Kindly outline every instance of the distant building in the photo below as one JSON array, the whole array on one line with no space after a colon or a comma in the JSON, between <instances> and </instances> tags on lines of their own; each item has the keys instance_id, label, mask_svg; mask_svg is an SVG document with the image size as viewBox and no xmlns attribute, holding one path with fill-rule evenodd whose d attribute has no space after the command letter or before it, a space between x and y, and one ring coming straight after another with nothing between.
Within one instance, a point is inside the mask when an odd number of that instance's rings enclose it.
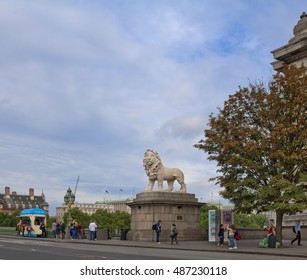
<instances>
[{"instance_id":1,"label":"distant building","mask_svg":"<svg viewBox=\"0 0 307 280\"><path fill-rule=\"evenodd\" d=\"M12 213L16 211L16 210L20 210L34 208L40 208L45 210L48 215L49 209L49 205L45 200L45 196L43 193L39 196L34 195L34 188L29 188L29 194L27 195L21 195L14 191L11 193L10 189L11 188L6 186L5 189L4 194L0 194L0 213Z\"/></svg>"},{"instance_id":2,"label":"distant building","mask_svg":"<svg viewBox=\"0 0 307 280\"><path fill-rule=\"evenodd\" d=\"M120 200L98 201L94 203L79 203L77 202L72 205L72 208L77 208L84 213L91 215L95 213L96 211L101 209L111 213L118 211L126 212L130 214L132 212L131 211L130 207L126 204L133 201L133 199L127 199L125 200ZM68 208L64 203L61 207L56 207L56 216L57 220L62 221L64 216L65 212L67 212Z\"/></svg>"},{"instance_id":3,"label":"distant building","mask_svg":"<svg viewBox=\"0 0 307 280\"><path fill-rule=\"evenodd\" d=\"M108 205L115 208L114 209L113 212L118 211L126 212L130 214L131 212L131 208L126 204L132 202L133 200L132 198L128 199L124 200L110 200L98 201L94 204Z\"/></svg>"}]
</instances>

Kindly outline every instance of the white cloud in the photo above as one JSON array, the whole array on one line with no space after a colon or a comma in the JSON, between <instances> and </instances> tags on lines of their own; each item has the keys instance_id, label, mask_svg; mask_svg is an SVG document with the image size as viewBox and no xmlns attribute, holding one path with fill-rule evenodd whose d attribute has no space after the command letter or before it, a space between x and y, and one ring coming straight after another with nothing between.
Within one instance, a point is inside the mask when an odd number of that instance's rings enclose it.
<instances>
[{"instance_id":1,"label":"white cloud","mask_svg":"<svg viewBox=\"0 0 307 280\"><path fill-rule=\"evenodd\" d=\"M142 166L143 154L147 148L156 149L166 164L180 167L186 175L188 190L205 199L218 192L218 187L207 180L215 175L215 163L208 163L205 154L192 147L202 138L210 114L237 90L238 85L246 85L249 81L265 78L273 73L270 63L273 59L270 51L286 43L292 35L292 30L304 8L300 1L259 1L255 3L243 1L188 1L65 1L26 1L11 0L0 2L0 29L1 35L0 54L0 123L2 130L0 142L0 189L7 185L21 194L27 192L30 186L34 186L37 194L43 190L52 207L51 213L55 212L54 206L61 204L68 185L74 186L76 178L80 176L77 198L86 201L102 200L105 196L104 187L108 186L111 191L110 198L118 198L117 188L124 186L127 197L143 190L147 184L147 178Z\"/></svg>"}]
</instances>

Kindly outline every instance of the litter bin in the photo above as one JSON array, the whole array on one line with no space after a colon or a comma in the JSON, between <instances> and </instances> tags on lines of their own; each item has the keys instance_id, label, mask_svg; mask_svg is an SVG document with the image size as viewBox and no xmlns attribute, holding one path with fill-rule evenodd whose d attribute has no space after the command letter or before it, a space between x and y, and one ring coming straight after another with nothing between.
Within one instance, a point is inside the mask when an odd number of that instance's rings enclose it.
<instances>
[{"instance_id":1,"label":"litter bin","mask_svg":"<svg viewBox=\"0 0 307 280\"><path fill-rule=\"evenodd\" d=\"M268 248L276 248L276 236L272 235L271 234L268 238Z\"/></svg>"},{"instance_id":2,"label":"litter bin","mask_svg":"<svg viewBox=\"0 0 307 280\"><path fill-rule=\"evenodd\" d=\"M130 229L121 229L121 238L119 239L123 240L126 240L126 236L129 230Z\"/></svg>"}]
</instances>

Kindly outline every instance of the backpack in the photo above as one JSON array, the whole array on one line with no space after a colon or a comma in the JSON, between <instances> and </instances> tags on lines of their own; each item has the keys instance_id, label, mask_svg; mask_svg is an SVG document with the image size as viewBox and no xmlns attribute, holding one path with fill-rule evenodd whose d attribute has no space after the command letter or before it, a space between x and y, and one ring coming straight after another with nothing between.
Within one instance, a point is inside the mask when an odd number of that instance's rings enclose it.
<instances>
[{"instance_id":1,"label":"backpack","mask_svg":"<svg viewBox=\"0 0 307 280\"><path fill-rule=\"evenodd\" d=\"M156 230L156 224L153 224L152 226L152 230Z\"/></svg>"},{"instance_id":2,"label":"backpack","mask_svg":"<svg viewBox=\"0 0 307 280\"><path fill-rule=\"evenodd\" d=\"M235 239L237 240L241 240L241 235L237 232L234 236Z\"/></svg>"},{"instance_id":3,"label":"backpack","mask_svg":"<svg viewBox=\"0 0 307 280\"><path fill-rule=\"evenodd\" d=\"M295 224L292 228L293 232L296 233Z\"/></svg>"}]
</instances>

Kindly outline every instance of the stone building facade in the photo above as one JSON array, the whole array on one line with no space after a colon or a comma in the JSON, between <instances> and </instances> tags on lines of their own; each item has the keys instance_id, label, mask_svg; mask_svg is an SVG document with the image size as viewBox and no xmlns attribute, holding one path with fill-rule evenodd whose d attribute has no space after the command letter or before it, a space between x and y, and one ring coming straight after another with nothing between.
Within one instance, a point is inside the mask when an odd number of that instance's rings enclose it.
<instances>
[{"instance_id":1,"label":"stone building facade","mask_svg":"<svg viewBox=\"0 0 307 280\"><path fill-rule=\"evenodd\" d=\"M6 186L4 190L4 194L0 194L0 213L12 213L16 211L16 210L20 210L34 208L40 208L45 210L48 215L49 209L49 205L45 200L45 196L43 193L39 196L35 195L34 192L34 188L29 188L29 192L28 195L23 195L19 194L18 195L16 191L11 192L10 187Z\"/></svg>"},{"instance_id":2,"label":"stone building facade","mask_svg":"<svg viewBox=\"0 0 307 280\"><path fill-rule=\"evenodd\" d=\"M289 65L293 64L299 66L303 63L307 68L307 13L303 12L299 20L293 29L293 37L289 40L287 44L279 48L272 51L275 60L272 64L273 68L277 71L281 69L285 65ZM296 220L301 220L303 225L307 225L307 209L301 213L294 215L285 215L283 221L283 226L289 226L294 224Z\"/></svg>"},{"instance_id":3,"label":"stone building facade","mask_svg":"<svg viewBox=\"0 0 307 280\"><path fill-rule=\"evenodd\" d=\"M84 213L89 214L89 215L93 214L98 210L102 209L107 211L111 213L118 211L126 212L130 214L132 212L131 211L130 207L126 204L132 201L132 199L127 199L125 200L114 200L102 201L98 201L94 203L79 203L77 202L72 205L72 208L77 208ZM65 213L68 209L66 205L64 203L61 207L57 207L56 210L56 216L57 220L62 221Z\"/></svg>"},{"instance_id":4,"label":"stone building facade","mask_svg":"<svg viewBox=\"0 0 307 280\"><path fill-rule=\"evenodd\" d=\"M300 66L303 62L306 67L307 65L307 13L303 12L298 23L294 26L293 31L293 37L289 40L287 44L279 48L272 51L275 60L272 64L273 68L277 71L282 68L286 64L294 64Z\"/></svg>"}]
</instances>

